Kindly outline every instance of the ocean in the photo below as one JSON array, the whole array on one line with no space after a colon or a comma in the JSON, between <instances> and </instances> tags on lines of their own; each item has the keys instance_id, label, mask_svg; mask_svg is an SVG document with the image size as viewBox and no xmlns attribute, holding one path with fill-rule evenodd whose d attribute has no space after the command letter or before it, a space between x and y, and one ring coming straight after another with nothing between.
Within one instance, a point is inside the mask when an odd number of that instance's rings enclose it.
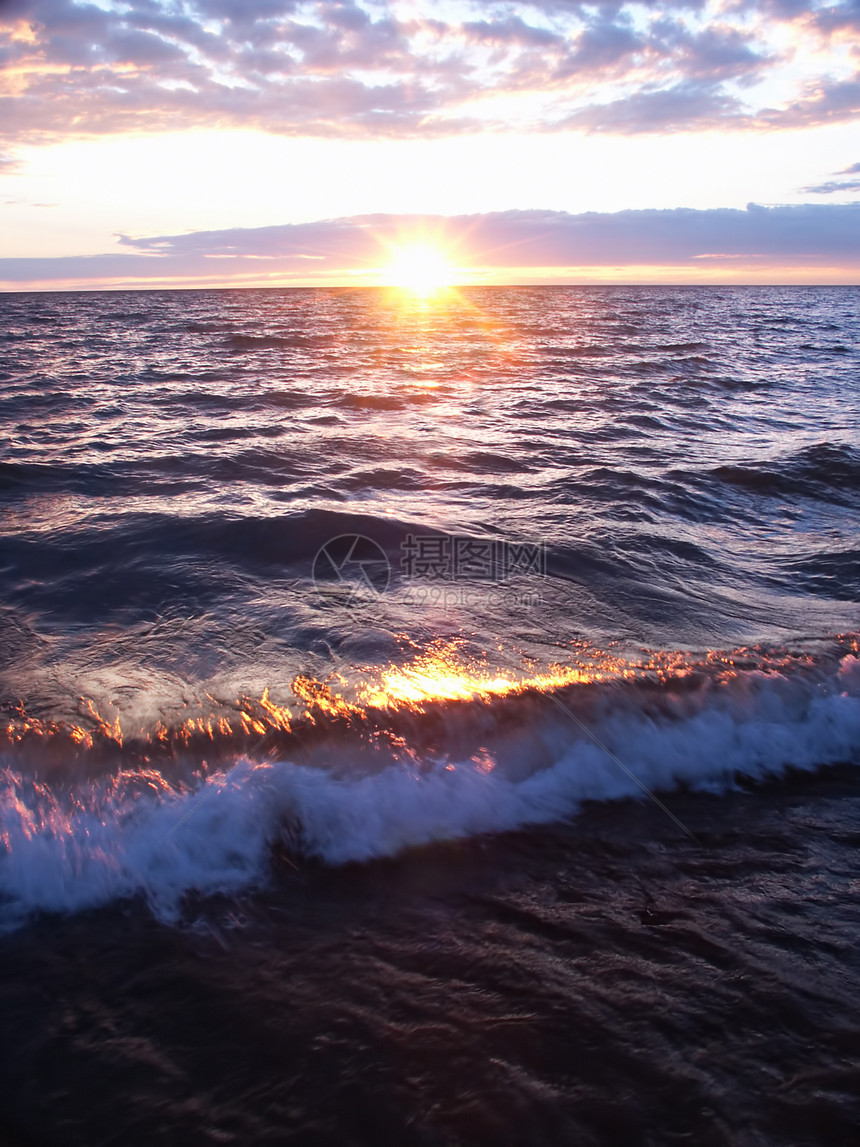
<instances>
[{"instance_id":1,"label":"ocean","mask_svg":"<svg viewBox=\"0 0 860 1147\"><path fill-rule=\"evenodd\" d=\"M0 561L0 1144L570 1144L855 1144L860 1136L860 782L860 288L804 287L575 287L455 288L425 297L388 289L270 289L0 295L0 414L4 427Z\"/></svg>"}]
</instances>

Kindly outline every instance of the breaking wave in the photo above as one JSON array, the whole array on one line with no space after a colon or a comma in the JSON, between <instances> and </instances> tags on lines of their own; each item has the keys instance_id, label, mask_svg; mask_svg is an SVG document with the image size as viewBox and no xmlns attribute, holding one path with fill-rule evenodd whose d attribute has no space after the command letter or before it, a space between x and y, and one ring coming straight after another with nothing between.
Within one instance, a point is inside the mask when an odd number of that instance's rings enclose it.
<instances>
[{"instance_id":1,"label":"breaking wave","mask_svg":"<svg viewBox=\"0 0 860 1147\"><path fill-rule=\"evenodd\" d=\"M308 707L291 723L278 708L267 730L249 715L256 744L242 743L227 723L222 744L210 743L209 762L190 767L163 731L146 750L115 735L113 765L73 780L54 780L45 769L22 767L21 753L34 739L9 740L0 809L5 854L0 861L3 925L12 928L36 912L75 912L129 897L144 897L161 920L177 920L186 893L232 893L264 884L271 871L273 850L297 864L310 859L334 866L389 857L415 846L567 820L587 801L642 799L680 789L715 793L774 779L787 772L860 761L860 659L849 653L840 659L727 670L719 666L677 664L669 673L596 677L590 681L478 679L461 689L443 677L428 685L425 663L393 669L383 681L387 693L366 685L363 703L346 701L319 683L296 690ZM84 755L99 748L91 738Z\"/></svg>"}]
</instances>

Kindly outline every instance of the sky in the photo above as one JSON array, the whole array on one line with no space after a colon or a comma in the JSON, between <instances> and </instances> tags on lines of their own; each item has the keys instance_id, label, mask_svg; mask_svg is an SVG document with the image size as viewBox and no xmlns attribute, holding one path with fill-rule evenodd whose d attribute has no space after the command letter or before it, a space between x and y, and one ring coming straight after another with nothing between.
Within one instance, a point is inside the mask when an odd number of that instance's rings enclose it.
<instances>
[{"instance_id":1,"label":"sky","mask_svg":"<svg viewBox=\"0 0 860 1147\"><path fill-rule=\"evenodd\" d=\"M340 2L289 0L0 0L0 290L385 284L400 250L419 243L442 251L451 278L460 283L618 282L859 283L860 268L860 0L650 0L579 3L572 0L347 0Z\"/></svg>"}]
</instances>

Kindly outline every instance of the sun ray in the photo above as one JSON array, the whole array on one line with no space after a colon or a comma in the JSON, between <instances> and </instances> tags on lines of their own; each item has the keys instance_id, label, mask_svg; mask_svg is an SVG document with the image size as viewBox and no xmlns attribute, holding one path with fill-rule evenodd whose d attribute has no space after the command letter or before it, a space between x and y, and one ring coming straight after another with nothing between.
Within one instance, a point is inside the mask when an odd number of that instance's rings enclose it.
<instances>
[{"instance_id":1,"label":"sun ray","mask_svg":"<svg viewBox=\"0 0 860 1147\"><path fill-rule=\"evenodd\" d=\"M385 275L389 285L396 287L422 298L426 298L445 290L451 286L455 272L442 250L428 243L415 242L394 248L392 260L386 269Z\"/></svg>"}]
</instances>

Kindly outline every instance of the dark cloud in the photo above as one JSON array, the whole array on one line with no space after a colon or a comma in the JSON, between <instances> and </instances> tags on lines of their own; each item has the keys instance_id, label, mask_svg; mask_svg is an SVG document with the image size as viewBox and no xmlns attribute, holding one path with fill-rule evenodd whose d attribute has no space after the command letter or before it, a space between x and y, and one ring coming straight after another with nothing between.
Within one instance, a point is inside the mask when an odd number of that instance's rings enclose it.
<instances>
[{"instance_id":1,"label":"dark cloud","mask_svg":"<svg viewBox=\"0 0 860 1147\"><path fill-rule=\"evenodd\" d=\"M0 140L41 140L60 136L205 127L252 127L279 133L326 136L395 135L442 135L483 128L549 130L576 124L605 132L684 130L714 126L790 126L826 122L856 114L855 83L807 78L807 88L789 106L765 111L746 106L738 94L779 61L766 44L767 22L805 20L823 36L825 16L832 30L850 26L860 0L849 0L815 9L794 0L739 0L736 11L695 0L623 0L577 4L563 0L463 0L459 16L427 4L408 7L385 0L147 0L107 7L84 0L0 0L0 60L15 83L0 84ZM493 108L490 96L529 92L529 120L469 119L475 107Z\"/></svg>"},{"instance_id":2,"label":"dark cloud","mask_svg":"<svg viewBox=\"0 0 860 1147\"><path fill-rule=\"evenodd\" d=\"M845 175L850 174L860 174L860 162L852 164L848 167L837 172L837 174Z\"/></svg>"},{"instance_id":3,"label":"dark cloud","mask_svg":"<svg viewBox=\"0 0 860 1147\"><path fill-rule=\"evenodd\" d=\"M453 260L465 266L514 268L555 267L585 268L655 266L691 268L717 264L771 268L778 279L780 267L856 268L860 259L860 205L749 206L745 209L682 209L573 214L548 211L515 211L456 217L374 215L261 228L241 228L176 235L120 239L125 253L75 258L0 259L0 280L8 283L90 281L210 281L232 277L306 276L382 266L390 259L389 249L411 235L428 235L451 250Z\"/></svg>"}]
</instances>

